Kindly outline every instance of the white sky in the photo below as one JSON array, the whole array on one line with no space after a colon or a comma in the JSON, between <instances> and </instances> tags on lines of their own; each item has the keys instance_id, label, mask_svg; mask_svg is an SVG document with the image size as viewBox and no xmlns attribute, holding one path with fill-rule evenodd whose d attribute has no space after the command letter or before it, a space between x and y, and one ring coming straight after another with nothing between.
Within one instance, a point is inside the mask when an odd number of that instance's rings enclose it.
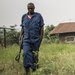
<instances>
[{"instance_id":1,"label":"white sky","mask_svg":"<svg viewBox=\"0 0 75 75\"><path fill-rule=\"evenodd\" d=\"M8 26L16 24L19 26L21 22L21 18L23 14L27 12L27 8L26 7L29 2L33 2L34 3L36 8L35 11L36 11L42 14L43 17L45 22L45 25L52 25L50 24L57 25L59 23L67 21L75 21L75 0L0 0L0 26L4 26L2 25Z\"/></svg>"}]
</instances>

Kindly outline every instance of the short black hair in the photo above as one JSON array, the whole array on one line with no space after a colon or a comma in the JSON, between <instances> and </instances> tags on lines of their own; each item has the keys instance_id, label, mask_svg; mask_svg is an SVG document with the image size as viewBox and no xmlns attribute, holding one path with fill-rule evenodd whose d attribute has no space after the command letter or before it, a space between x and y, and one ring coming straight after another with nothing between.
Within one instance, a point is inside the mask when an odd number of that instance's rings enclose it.
<instances>
[{"instance_id":1,"label":"short black hair","mask_svg":"<svg viewBox=\"0 0 75 75\"><path fill-rule=\"evenodd\" d=\"M35 7L34 3L30 2L31 3L28 3L27 7L30 5L34 7L35 9Z\"/></svg>"}]
</instances>

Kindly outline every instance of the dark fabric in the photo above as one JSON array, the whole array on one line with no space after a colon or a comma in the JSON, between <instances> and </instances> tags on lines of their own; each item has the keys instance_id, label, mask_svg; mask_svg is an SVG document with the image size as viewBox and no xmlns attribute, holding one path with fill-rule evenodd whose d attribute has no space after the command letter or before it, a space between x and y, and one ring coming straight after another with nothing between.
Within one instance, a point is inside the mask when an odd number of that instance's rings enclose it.
<instances>
[{"instance_id":1,"label":"dark fabric","mask_svg":"<svg viewBox=\"0 0 75 75\"><path fill-rule=\"evenodd\" d=\"M23 54L24 66L25 68L30 67L33 69L37 68L36 67L37 62L38 64L38 54L40 43L41 42L33 43L28 41L24 43L23 46Z\"/></svg>"},{"instance_id":2,"label":"dark fabric","mask_svg":"<svg viewBox=\"0 0 75 75\"><path fill-rule=\"evenodd\" d=\"M38 13L35 13L33 14L31 19L28 18L28 14L24 14L22 18L22 22L21 26L23 27L24 31L23 45L23 57L24 67L26 68L27 67L31 67L33 69L37 68L36 67L36 65L35 65L38 61L38 56L35 55L36 52L39 51L40 43L41 45L40 35L40 31L44 24L42 16Z\"/></svg>"},{"instance_id":3,"label":"dark fabric","mask_svg":"<svg viewBox=\"0 0 75 75\"><path fill-rule=\"evenodd\" d=\"M40 29L43 27L44 23L42 16L38 13L35 13L33 14L31 19L29 19L27 14L23 15L22 20L22 22L21 26L23 27L24 31L24 40L34 39L39 38Z\"/></svg>"}]
</instances>

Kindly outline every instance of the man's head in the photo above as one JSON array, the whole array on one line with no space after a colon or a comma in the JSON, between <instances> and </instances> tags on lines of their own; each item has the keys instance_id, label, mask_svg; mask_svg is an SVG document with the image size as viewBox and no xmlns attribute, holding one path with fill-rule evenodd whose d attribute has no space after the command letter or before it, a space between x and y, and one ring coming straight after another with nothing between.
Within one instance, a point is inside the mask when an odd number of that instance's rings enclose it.
<instances>
[{"instance_id":1,"label":"man's head","mask_svg":"<svg viewBox=\"0 0 75 75\"><path fill-rule=\"evenodd\" d=\"M28 11L29 14L33 14L34 13L35 5L32 3L28 3L27 7Z\"/></svg>"}]
</instances>

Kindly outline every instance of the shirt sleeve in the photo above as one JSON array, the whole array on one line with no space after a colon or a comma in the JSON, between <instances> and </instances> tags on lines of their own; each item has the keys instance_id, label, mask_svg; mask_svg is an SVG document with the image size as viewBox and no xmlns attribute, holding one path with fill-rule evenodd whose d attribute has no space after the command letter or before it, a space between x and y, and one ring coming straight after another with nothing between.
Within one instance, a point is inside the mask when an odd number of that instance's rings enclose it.
<instances>
[{"instance_id":1,"label":"shirt sleeve","mask_svg":"<svg viewBox=\"0 0 75 75\"><path fill-rule=\"evenodd\" d=\"M43 27L44 25L44 21L42 16L40 14L40 27Z\"/></svg>"},{"instance_id":2,"label":"shirt sleeve","mask_svg":"<svg viewBox=\"0 0 75 75\"><path fill-rule=\"evenodd\" d=\"M21 25L19 26L23 27L24 26L23 23L25 15L25 13L22 17L21 21Z\"/></svg>"}]
</instances>

